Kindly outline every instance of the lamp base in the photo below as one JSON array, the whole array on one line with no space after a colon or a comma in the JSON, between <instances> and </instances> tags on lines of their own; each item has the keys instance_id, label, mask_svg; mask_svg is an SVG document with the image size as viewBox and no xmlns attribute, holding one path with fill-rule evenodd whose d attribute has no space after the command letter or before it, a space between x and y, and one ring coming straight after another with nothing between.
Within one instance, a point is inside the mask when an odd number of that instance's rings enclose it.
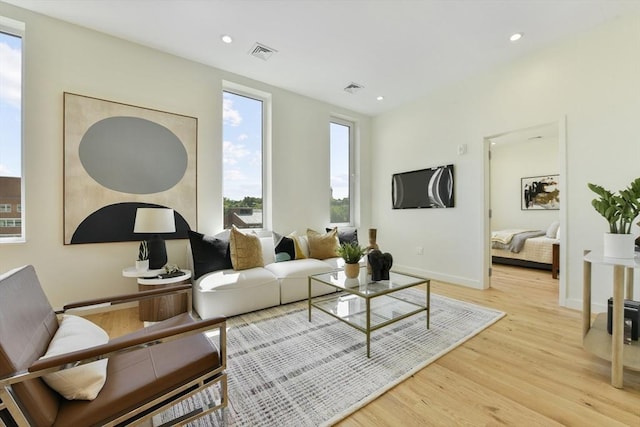
<instances>
[{"instance_id":1,"label":"lamp base","mask_svg":"<svg viewBox=\"0 0 640 427\"><path fill-rule=\"evenodd\" d=\"M155 235L148 241L149 259L149 269L159 269L165 266L167 262L167 257L165 241L159 235Z\"/></svg>"}]
</instances>

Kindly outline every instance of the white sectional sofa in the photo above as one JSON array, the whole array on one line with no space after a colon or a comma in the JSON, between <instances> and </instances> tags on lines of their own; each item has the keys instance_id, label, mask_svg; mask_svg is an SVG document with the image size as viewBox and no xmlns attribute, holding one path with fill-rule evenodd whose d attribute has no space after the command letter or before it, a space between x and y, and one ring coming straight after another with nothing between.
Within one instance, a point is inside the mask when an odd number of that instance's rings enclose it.
<instances>
[{"instance_id":1,"label":"white sectional sofa","mask_svg":"<svg viewBox=\"0 0 640 427\"><path fill-rule=\"evenodd\" d=\"M199 276L193 274L193 305L196 312L204 319L220 315L231 316L305 299L308 297L308 275L330 272L344 267L344 261L338 257L323 259L310 258L307 236L299 236L300 250L306 258L276 262L274 238L270 234L259 238L262 250L263 266L239 270L228 268L210 272ZM333 287L314 283L312 289L313 297L337 291ZM194 272L192 246L188 245L188 259L191 264L189 268Z\"/></svg>"}]
</instances>

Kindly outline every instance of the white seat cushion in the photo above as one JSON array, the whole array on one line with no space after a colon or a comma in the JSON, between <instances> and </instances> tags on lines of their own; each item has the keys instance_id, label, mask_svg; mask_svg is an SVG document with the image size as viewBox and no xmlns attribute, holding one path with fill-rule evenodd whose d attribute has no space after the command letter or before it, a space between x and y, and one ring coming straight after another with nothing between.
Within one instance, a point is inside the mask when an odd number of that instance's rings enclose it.
<instances>
[{"instance_id":1,"label":"white seat cushion","mask_svg":"<svg viewBox=\"0 0 640 427\"><path fill-rule=\"evenodd\" d=\"M278 279L287 278L298 278L302 277L305 278L313 274L317 274L331 271L335 268L330 264L321 260L311 258L302 259L275 263L266 265L265 268L274 274Z\"/></svg>"},{"instance_id":2,"label":"white seat cushion","mask_svg":"<svg viewBox=\"0 0 640 427\"><path fill-rule=\"evenodd\" d=\"M196 289L203 292L219 290L250 288L274 281L276 278L271 272L264 268L259 267L239 271L231 269L221 270L204 275L195 282Z\"/></svg>"}]
</instances>

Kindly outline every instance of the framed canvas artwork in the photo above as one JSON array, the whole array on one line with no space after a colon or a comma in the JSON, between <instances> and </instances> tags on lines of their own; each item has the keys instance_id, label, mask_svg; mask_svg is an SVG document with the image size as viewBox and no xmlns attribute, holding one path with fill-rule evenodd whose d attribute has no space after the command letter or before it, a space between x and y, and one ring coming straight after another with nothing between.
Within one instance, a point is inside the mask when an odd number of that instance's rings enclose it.
<instances>
[{"instance_id":1,"label":"framed canvas artwork","mask_svg":"<svg viewBox=\"0 0 640 427\"><path fill-rule=\"evenodd\" d=\"M196 193L196 164L197 118L145 108L64 92L64 244L74 244L141 240L142 236L133 233L136 209L140 207L162 207L175 209L176 233L162 237L166 239L187 238L187 231L196 225L197 206Z\"/></svg>"},{"instance_id":2,"label":"framed canvas artwork","mask_svg":"<svg viewBox=\"0 0 640 427\"><path fill-rule=\"evenodd\" d=\"M559 187L559 175L545 175L539 176L521 178L521 210L557 210L560 208Z\"/></svg>"}]
</instances>

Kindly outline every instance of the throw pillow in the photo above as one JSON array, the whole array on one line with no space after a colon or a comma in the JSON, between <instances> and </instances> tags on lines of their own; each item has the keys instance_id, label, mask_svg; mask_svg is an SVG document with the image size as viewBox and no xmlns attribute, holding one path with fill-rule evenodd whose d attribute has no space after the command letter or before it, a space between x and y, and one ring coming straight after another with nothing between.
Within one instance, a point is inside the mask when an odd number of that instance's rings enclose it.
<instances>
[{"instance_id":1,"label":"throw pillow","mask_svg":"<svg viewBox=\"0 0 640 427\"><path fill-rule=\"evenodd\" d=\"M558 229L560 225L559 221L555 221L551 223L546 232L546 237L553 239L556 239Z\"/></svg>"},{"instance_id":2,"label":"throw pillow","mask_svg":"<svg viewBox=\"0 0 640 427\"><path fill-rule=\"evenodd\" d=\"M233 268L230 254L229 241L225 239L213 236L209 236L190 230L188 232L192 254L194 271L193 276L195 280L207 273L220 270Z\"/></svg>"},{"instance_id":3,"label":"throw pillow","mask_svg":"<svg viewBox=\"0 0 640 427\"><path fill-rule=\"evenodd\" d=\"M357 228L353 227L338 227L338 237L340 245L347 243L353 243L358 244ZM326 228L326 232L329 232L333 229L329 228Z\"/></svg>"},{"instance_id":4,"label":"throw pillow","mask_svg":"<svg viewBox=\"0 0 640 427\"><path fill-rule=\"evenodd\" d=\"M68 400L94 400L102 388L106 380L107 365L108 359L103 359L83 365L47 374L42 377L47 384ZM40 359L51 357L104 344L109 341L109 336L103 329L88 320L78 316L64 314L58 329L54 335L45 354Z\"/></svg>"},{"instance_id":5,"label":"throw pillow","mask_svg":"<svg viewBox=\"0 0 640 427\"><path fill-rule=\"evenodd\" d=\"M287 236L283 236L273 231L274 244L275 248L275 262L282 262L296 259L296 250L294 240L293 238Z\"/></svg>"},{"instance_id":6,"label":"throw pillow","mask_svg":"<svg viewBox=\"0 0 640 427\"><path fill-rule=\"evenodd\" d=\"M259 237L255 234L244 234L233 225L230 234L230 246L231 260L234 270L242 270L257 267L263 267L264 265L261 243Z\"/></svg>"},{"instance_id":7,"label":"throw pillow","mask_svg":"<svg viewBox=\"0 0 640 427\"><path fill-rule=\"evenodd\" d=\"M293 232L287 236L284 236L277 233L273 232L274 243L275 247L275 261L278 262L307 258L305 252L306 244L300 236L297 236L296 232Z\"/></svg>"},{"instance_id":8,"label":"throw pillow","mask_svg":"<svg viewBox=\"0 0 640 427\"><path fill-rule=\"evenodd\" d=\"M307 229L307 234L310 254L310 258L323 259L338 257L337 250L339 247L339 241L337 235L337 229L335 228L327 233L323 234L311 229Z\"/></svg>"}]
</instances>

